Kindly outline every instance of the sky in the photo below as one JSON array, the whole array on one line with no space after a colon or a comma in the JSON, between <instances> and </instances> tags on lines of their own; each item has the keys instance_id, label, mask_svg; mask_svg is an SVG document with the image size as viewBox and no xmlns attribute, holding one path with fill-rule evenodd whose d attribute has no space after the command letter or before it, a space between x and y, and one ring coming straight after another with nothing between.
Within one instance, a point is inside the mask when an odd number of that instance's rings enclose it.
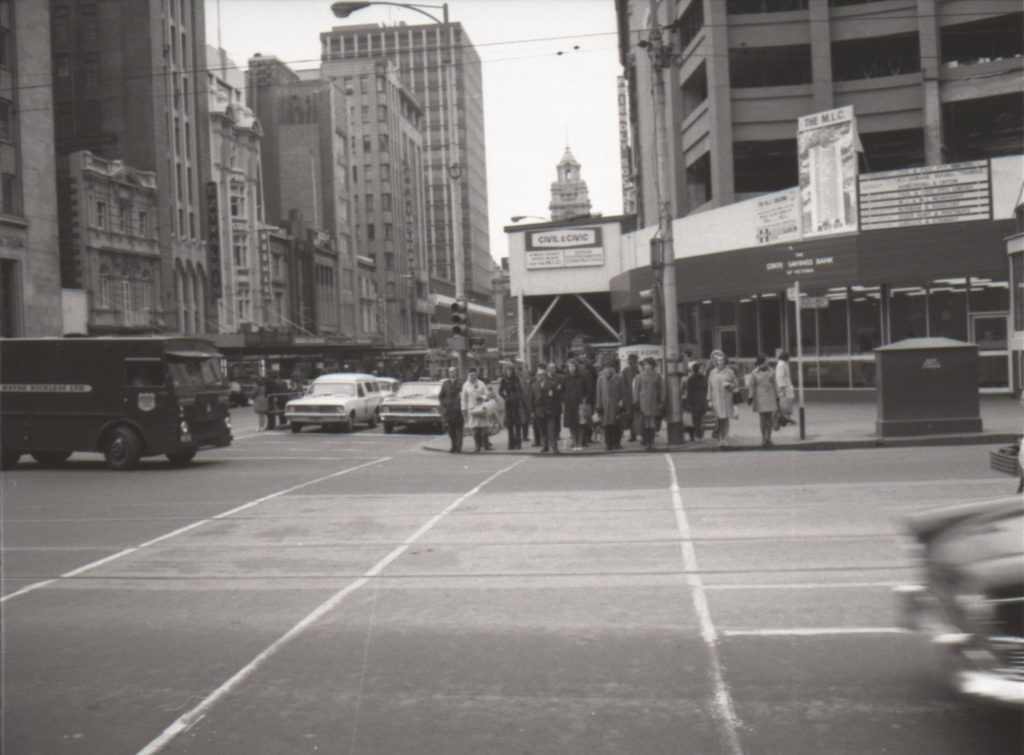
<instances>
[{"instance_id":1,"label":"sky","mask_svg":"<svg viewBox=\"0 0 1024 755\"><path fill-rule=\"evenodd\" d=\"M556 166L568 145L579 163L589 191L592 212L611 216L622 213L618 136L617 78L620 74L613 0L450 0L449 19L461 23L482 59L482 66L491 254L497 261L509 253L504 229L513 215L549 216L550 185L556 178ZM330 10L331 0L206 0L207 44L222 46L241 69L255 52L272 55L298 69L319 67L320 33L336 25L403 22L412 25L429 20L409 9L381 6L364 9L345 20L336 19Z\"/></svg>"}]
</instances>

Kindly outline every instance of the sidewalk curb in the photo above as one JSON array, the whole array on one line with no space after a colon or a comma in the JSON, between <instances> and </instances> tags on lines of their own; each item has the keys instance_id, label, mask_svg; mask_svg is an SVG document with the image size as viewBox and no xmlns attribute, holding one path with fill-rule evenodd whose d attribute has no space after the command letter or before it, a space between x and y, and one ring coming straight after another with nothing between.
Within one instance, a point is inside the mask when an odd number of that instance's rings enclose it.
<instances>
[{"instance_id":1,"label":"sidewalk curb","mask_svg":"<svg viewBox=\"0 0 1024 755\"><path fill-rule=\"evenodd\" d=\"M996 445L1016 442L1021 436L1013 433L991 433L983 434L938 436L911 436L899 438L869 438L850 440L810 440L776 444L768 448L753 444L733 445L722 448L709 444L688 443L681 445L660 445L655 447L654 453L704 453L726 451L826 451L867 449L969 445ZM641 448L625 448L620 451L607 451L602 448L577 451L566 450L556 454L542 454L533 448L520 450L495 449L489 452L481 451L485 455L554 457L558 458L567 457L642 454L646 452ZM424 450L448 454L448 449L424 444ZM473 450L463 450L463 454L475 454Z\"/></svg>"}]
</instances>

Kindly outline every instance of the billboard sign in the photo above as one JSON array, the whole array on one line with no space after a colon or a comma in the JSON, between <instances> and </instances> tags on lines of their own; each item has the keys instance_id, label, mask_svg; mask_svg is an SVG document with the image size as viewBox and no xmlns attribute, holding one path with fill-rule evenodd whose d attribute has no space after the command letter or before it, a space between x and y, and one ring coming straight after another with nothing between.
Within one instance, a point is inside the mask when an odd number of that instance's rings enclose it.
<instances>
[{"instance_id":1,"label":"billboard sign","mask_svg":"<svg viewBox=\"0 0 1024 755\"><path fill-rule=\"evenodd\" d=\"M862 231L978 220L990 220L992 216L992 198L989 162L984 160L867 174L860 177L860 227Z\"/></svg>"},{"instance_id":2,"label":"billboard sign","mask_svg":"<svg viewBox=\"0 0 1024 755\"><path fill-rule=\"evenodd\" d=\"M598 227L579 227L573 228L533 231L526 233L526 269L531 270L578 267L599 267L604 265L605 255L602 243L602 229Z\"/></svg>"},{"instance_id":3,"label":"billboard sign","mask_svg":"<svg viewBox=\"0 0 1024 755\"><path fill-rule=\"evenodd\" d=\"M853 106L849 106L799 118L797 140L803 237L808 238L857 231L857 151L858 141Z\"/></svg>"},{"instance_id":4,"label":"billboard sign","mask_svg":"<svg viewBox=\"0 0 1024 755\"><path fill-rule=\"evenodd\" d=\"M206 183L206 201L208 232L208 241L207 245L210 287L212 295L216 299L222 298L223 294L221 263L220 234L218 191L217 182L211 181Z\"/></svg>"}]
</instances>

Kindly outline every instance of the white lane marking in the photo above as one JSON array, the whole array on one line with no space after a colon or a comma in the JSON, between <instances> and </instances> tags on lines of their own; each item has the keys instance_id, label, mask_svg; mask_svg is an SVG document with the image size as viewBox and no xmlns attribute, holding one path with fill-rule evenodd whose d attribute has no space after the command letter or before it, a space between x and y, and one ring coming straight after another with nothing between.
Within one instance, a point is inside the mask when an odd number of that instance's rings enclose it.
<instances>
[{"instance_id":1,"label":"white lane marking","mask_svg":"<svg viewBox=\"0 0 1024 755\"><path fill-rule=\"evenodd\" d=\"M899 634L911 633L911 630L892 627L840 627L836 628L793 628L771 629L735 630L724 630L720 633L726 637L750 637L754 636L763 637L815 636L856 635Z\"/></svg>"},{"instance_id":2,"label":"white lane marking","mask_svg":"<svg viewBox=\"0 0 1024 755\"><path fill-rule=\"evenodd\" d=\"M736 713L729 688L725 680L718 648L718 635L712 620L702 579L698 571L696 552L687 515L684 509L676 469L671 454L665 454L671 477L671 489L672 503L678 530L683 541L681 547L686 577L700 625L701 635L708 649L714 685L714 702L717 713L717 722L720 733L729 755L742 755L743 751L738 732L741 724Z\"/></svg>"},{"instance_id":3,"label":"white lane marking","mask_svg":"<svg viewBox=\"0 0 1024 755\"><path fill-rule=\"evenodd\" d=\"M705 585L704 590L709 591L734 590L807 590L826 589L830 590L841 589L869 588L874 589L890 589L904 583L898 582L849 582L847 583L789 583L767 584L729 584Z\"/></svg>"},{"instance_id":4,"label":"white lane marking","mask_svg":"<svg viewBox=\"0 0 1024 755\"><path fill-rule=\"evenodd\" d=\"M336 607L349 595L368 583L443 518L492 481L525 461L522 459L494 473L468 492L461 495L441 512L430 519L399 546L375 564L361 577L340 590L318 606L195 706L172 723L156 738L139 751L137 755L151 755L161 750L177 736L198 723L215 704L248 677L287 644Z\"/></svg>"},{"instance_id":5,"label":"white lane marking","mask_svg":"<svg viewBox=\"0 0 1024 755\"><path fill-rule=\"evenodd\" d=\"M251 501L212 517L194 522L136 546L124 549L107 557L91 562L62 574L57 578L31 584L0 598L0 604L16 597L52 584L60 579L70 578L99 567L105 564L214 521L222 519L270 500L309 486L370 466L389 460L393 457L383 457L305 482Z\"/></svg>"}]
</instances>

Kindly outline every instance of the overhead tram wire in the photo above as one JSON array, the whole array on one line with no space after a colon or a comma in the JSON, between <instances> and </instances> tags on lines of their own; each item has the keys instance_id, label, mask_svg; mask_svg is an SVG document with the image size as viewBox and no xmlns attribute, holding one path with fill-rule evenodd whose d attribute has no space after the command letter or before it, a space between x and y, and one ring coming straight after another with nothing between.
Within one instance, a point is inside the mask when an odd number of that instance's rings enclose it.
<instances>
[{"instance_id":1,"label":"overhead tram wire","mask_svg":"<svg viewBox=\"0 0 1024 755\"><path fill-rule=\"evenodd\" d=\"M618 37L620 31L541 37L455 45L454 49L477 49L499 46L602 37ZM962 12L937 14L891 15L871 18L858 18L858 23L888 23L894 20L911 20L931 18L941 18L946 19L961 16L979 20L992 20L1015 14L1003 12L976 13ZM412 54L436 50L436 45L396 49L393 53ZM318 57L278 61L290 66L306 63L319 63L325 60L323 56ZM115 77L104 81L144 79L167 74L150 72L131 76ZM172 72L176 74L200 73L212 70L205 66L192 68L180 68ZM52 83L40 84L29 84L12 88L18 90L51 87ZM29 73L19 72L18 77L53 77L52 73ZM650 33L650 28L639 27L629 30L629 35ZM706 23L701 28L731 28L729 24ZM1002 30L981 30L969 32L973 34L1003 34ZM532 57L543 57L549 53L486 62L501 62ZM807 19L807 23L831 23L831 19ZM326 58L326 60L360 59L363 55L339 58ZM939 56L920 55L922 60L939 59ZM674 28L670 23L661 27L670 30ZM950 29L946 33L966 33ZM727 57L720 55L705 55L702 57Z\"/></svg>"}]
</instances>

